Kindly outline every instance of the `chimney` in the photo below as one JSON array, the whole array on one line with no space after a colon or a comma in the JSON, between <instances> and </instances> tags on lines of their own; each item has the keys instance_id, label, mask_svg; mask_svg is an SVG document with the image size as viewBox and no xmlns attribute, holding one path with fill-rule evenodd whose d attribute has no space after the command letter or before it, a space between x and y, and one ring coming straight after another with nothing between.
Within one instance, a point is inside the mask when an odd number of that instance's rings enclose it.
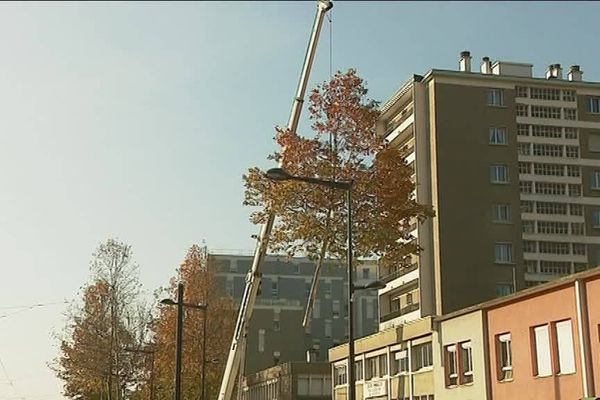
<instances>
[{"instance_id":1,"label":"chimney","mask_svg":"<svg viewBox=\"0 0 600 400\"><path fill-rule=\"evenodd\" d=\"M459 66L459 70L462 72L471 72L471 58L472 58L469 51L463 51L460 53Z\"/></svg>"},{"instance_id":2,"label":"chimney","mask_svg":"<svg viewBox=\"0 0 600 400\"><path fill-rule=\"evenodd\" d=\"M569 71L567 76L569 81L582 81L582 77L583 71L580 70L580 66L578 65L572 65Z\"/></svg>"},{"instance_id":3,"label":"chimney","mask_svg":"<svg viewBox=\"0 0 600 400\"><path fill-rule=\"evenodd\" d=\"M560 64L553 64L549 65L547 70L546 73L546 79L562 79L562 69Z\"/></svg>"},{"instance_id":4,"label":"chimney","mask_svg":"<svg viewBox=\"0 0 600 400\"><path fill-rule=\"evenodd\" d=\"M558 79L563 79L562 68L561 69L561 64L554 64L555 78Z\"/></svg>"},{"instance_id":5,"label":"chimney","mask_svg":"<svg viewBox=\"0 0 600 400\"><path fill-rule=\"evenodd\" d=\"M484 74L491 74L491 62L489 57L484 57L482 58L481 69L481 73Z\"/></svg>"}]
</instances>

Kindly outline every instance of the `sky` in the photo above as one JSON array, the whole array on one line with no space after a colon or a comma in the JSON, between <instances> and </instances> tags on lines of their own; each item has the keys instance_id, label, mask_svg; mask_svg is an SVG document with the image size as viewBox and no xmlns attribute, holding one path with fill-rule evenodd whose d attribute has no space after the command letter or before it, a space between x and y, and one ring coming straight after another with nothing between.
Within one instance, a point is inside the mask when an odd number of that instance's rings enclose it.
<instances>
[{"instance_id":1,"label":"sky","mask_svg":"<svg viewBox=\"0 0 600 400\"><path fill-rule=\"evenodd\" d=\"M46 365L58 354L55 334L64 328L65 301L79 298L80 287L90 280L89 261L98 243L112 236L132 245L141 280L148 292L167 283L191 244L205 242L211 251L252 252L257 228L248 221L250 210L242 206L243 194L242 174L251 166L272 167L266 156L275 150L273 127L287 122L315 12L315 1L299 2L124 2L0 3L0 245L0 400L62 400L61 384ZM600 81L600 59L596 34L600 3L586 2L445 2L338 2L332 11L332 23L325 22L310 85L327 80L331 71L354 67L366 81L372 98L384 101L413 74L425 74L430 68L457 69L459 51L471 50L475 69L484 55L499 60L534 63L534 76L542 76L547 64L581 65L585 80ZM303 118L299 132L309 134L309 124ZM14 308L42 304L32 308Z\"/></svg>"}]
</instances>

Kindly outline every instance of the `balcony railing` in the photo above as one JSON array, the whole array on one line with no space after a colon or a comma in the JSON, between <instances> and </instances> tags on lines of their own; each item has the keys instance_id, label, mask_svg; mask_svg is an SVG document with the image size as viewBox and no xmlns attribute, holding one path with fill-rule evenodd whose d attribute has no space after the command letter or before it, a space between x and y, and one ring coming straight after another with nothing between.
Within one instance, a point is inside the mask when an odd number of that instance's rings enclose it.
<instances>
[{"instance_id":1,"label":"balcony railing","mask_svg":"<svg viewBox=\"0 0 600 400\"><path fill-rule=\"evenodd\" d=\"M417 269L419 264L415 263L404 267L400 266L400 267L391 268L386 271L382 271L380 278L381 282L387 283L399 277L409 273Z\"/></svg>"},{"instance_id":2,"label":"balcony railing","mask_svg":"<svg viewBox=\"0 0 600 400\"><path fill-rule=\"evenodd\" d=\"M415 311L419 309L419 303L415 303L408 305L403 308L393 311L387 314L380 317L380 322L385 322L390 320Z\"/></svg>"}]
</instances>

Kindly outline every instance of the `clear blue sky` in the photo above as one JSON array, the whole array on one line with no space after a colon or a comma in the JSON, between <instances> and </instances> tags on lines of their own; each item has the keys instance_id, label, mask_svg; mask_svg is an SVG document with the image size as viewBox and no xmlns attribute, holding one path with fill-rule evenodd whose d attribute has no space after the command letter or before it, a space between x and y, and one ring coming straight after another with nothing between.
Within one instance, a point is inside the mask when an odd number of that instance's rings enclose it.
<instances>
[{"instance_id":1,"label":"clear blue sky","mask_svg":"<svg viewBox=\"0 0 600 400\"><path fill-rule=\"evenodd\" d=\"M0 269L0 316L16 311L5 307L53 302L75 298L81 285L89 278L89 259L98 242L113 235L132 245L141 269L141 279L148 291L165 284L191 244L205 240L211 249L254 249L252 235L259 230L248 222L249 210L242 207L242 175L249 166L270 166L264 157L274 149L273 127L287 120L315 9L313 2L225 3L0 3ZM596 33L600 12L600 3L480 3L336 2L333 12L333 69L359 68L375 99L385 100L413 73L424 73L432 67L455 69L460 50L471 50L476 67L481 57L535 63L534 75L541 76L548 63L581 64L585 80L600 81L600 60ZM0 400L26 399L31 400L59 399L61 386L45 364L57 354L52 332L63 327L63 305L51 305L0 318L0 359L5 368L0 370ZM311 82L323 81L329 76L329 28L326 24Z\"/></svg>"}]
</instances>

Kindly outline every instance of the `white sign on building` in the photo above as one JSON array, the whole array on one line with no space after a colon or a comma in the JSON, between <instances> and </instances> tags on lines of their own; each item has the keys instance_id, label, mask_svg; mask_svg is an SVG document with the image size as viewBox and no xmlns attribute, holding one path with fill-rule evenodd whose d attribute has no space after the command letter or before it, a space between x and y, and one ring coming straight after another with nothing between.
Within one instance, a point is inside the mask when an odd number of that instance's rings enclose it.
<instances>
[{"instance_id":1,"label":"white sign on building","mask_svg":"<svg viewBox=\"0 0 600 400\"><path fill-rule=\"evenodd\" d=\"M387 396L387 381L382 380L380 381L369 381L365 383L364 388L365 398Z\"/></svg>"}]
</instances>

